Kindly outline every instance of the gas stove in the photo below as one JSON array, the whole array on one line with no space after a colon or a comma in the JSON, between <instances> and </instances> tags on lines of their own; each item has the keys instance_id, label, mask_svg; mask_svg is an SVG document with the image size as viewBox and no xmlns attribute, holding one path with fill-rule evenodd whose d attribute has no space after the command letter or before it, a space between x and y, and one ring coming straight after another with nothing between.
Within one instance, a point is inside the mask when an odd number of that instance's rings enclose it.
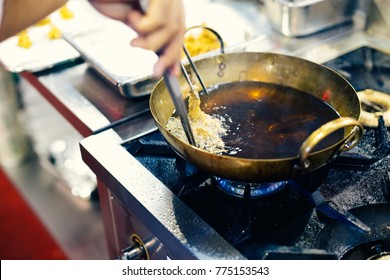
<instances>
[{"instance_id":1,"label":"gas stove","mask_svg":"<svg viewBox=\"0 0 390 280\"><path fill-rule=\"evenodd\" d=\"M107 239L112 246L112 257L131 258L135 256L143 258L208 259L363 259L386 258L390 253L390 132L382 117L378 117L378 127L367 127L358 145L349 151L339 155L326 166L306 176L296 179L263 186L248 184L238 186L198 169L181 158L172 150L158 131L154 130L137 137L125 137L128 128L107 131L80 142L84 160L98 176L100 184L107 188L110 204L109 224L115 229L110 231L117 236ZM371 89L390 94L390 55L370 47L363 46L323 64L343 74L357 91Z\"/></svg>"},{"instance_id":2,"label":"gas stove","mask_svg":"<svg viewBox=\"0 0 390 280\"><path fill-rule=\"evenodd\" d=\"M222 179L203 172L177 156L166 143L158 131L124 144L125 149L130 153L181 200L247 258L252 259L288 259L302 258L313 259L342 258L345 252L329 250L330 244L326 244L327 239L320 239L336 225L337 229L343 229L350 234L343 234L344 243L348 238L364 240L366 237L368 242L376 241L377 236L383 236L385 242L390 242L390 214L386 217L385 212L390 213L390 190L389 164L390 142L386 127L367 130L360 144L350 152L335 159L326 170L315 171L315 176L304 177L301 182L290 181L280 182L281 186L270 191L267 185L263 194L253 194L250 189L259 190L251 184L246 184L242 196L231 190ZM382 212L381 224L374 219L368 218L370 212ZM360 220L360 215L367 215L364 220ZM378 138L378 133L386 133ZM352 215L355 210L359 215ZM336 210L336 215L330 211ZM355 219L359 221L356 226ZM181 222L177 220L179 227Z\"/></svg>"}]
</instances>

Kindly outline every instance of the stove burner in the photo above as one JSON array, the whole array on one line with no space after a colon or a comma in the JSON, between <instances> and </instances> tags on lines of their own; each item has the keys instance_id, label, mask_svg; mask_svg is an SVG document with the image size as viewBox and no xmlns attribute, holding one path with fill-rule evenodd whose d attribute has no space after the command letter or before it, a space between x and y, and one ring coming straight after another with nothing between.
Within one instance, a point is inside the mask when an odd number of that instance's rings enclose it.
<instances>
[{"instance_id":1,"label":"stove burner","mask_svg":"<svg viewBox=\"0 0 390 280\"><path fill-rule=\"evenodd\" d=\"M374 260L390 258L390 248L388 247L390 244L390 239L386 240L381 240L373 242L364 243L357 246L353 248L347 252L343 255L342 259L353 260L361 259Z\"/></svg>"},{"instance_id":2,"label":"stove burner","mask_svg":"<svg viewBox=\"0 0 390 280\"><path fill-rule=\"evenodd\" d=\"M378 117L382 115L386 126L390 126L390 95L382 92L369 89L357 92L357 94L362 105L362 110L361 115L359 120L364 126L371 127L378 127Z\"/></svg>"},{"instance_id":3,"label":"stove burner","mask_svg":"<svg viewBox=\"0 0 390 280\"><path fill-rule=\"evenodd\" d=\"M287 186L283 188L278 192L263 198L251 199L248 194L250 187L247 186L243 197L234 196L226 193L215 186L216 182L214 177L197 187L193 187L180 193L180 199L186 204L209 224L231 244L236 247L239 251L245 252L246 257L253 259L258 259L263 252L259 247L268 244L276 244L280 246L292 246L299 238L306 227L309 220L313 212L312 206L300 195ZM183 221L180 220L181 216L177 215L177 222L180 227L189 223L186 216Z\"/></svg>"},{"instance_id":4,"label":"stove burner","mask_svg":"<svg viewBox=\"0 0 390 280\"><path fill-rule=\"evenodd\" d=\"M377 204L371 204L351 209L349 212L371 227L371 232L366 234L355 231L341 223L339 223L332 221L326 224L319 234L317 240L318 249L323 249L329 252L332 252L338 255L340 259L375 259L388 256L390 252L390 203L379 203Z\"/></svg>"},{"instance_id":5,"label":"stove burner","mask_svg":"<svg viewBox=\"0 0 390 280\"><path fill-rule=\"evenodd\" d=\"M237 197L244 197L246 190L250 198L257 198L267 196L275 193L279 191L287 185L287 181L276 182L266 183L250 183L238 182L225 179L219 177L215 177L218 187L224 192Z\"/></svg>"}]
</instances>

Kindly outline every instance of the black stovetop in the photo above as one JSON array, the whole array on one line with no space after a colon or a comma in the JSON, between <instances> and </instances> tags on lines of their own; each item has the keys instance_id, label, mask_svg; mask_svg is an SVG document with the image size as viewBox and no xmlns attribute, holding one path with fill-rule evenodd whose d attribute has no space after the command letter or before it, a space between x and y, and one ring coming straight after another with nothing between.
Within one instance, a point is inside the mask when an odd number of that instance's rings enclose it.
<instances>
[{"instance_id":1,"label":"black stovetop","mask_svg":"<svg viewBox=\"0 0 390 280\"><path fill-rule=\"evenodd\" d=\"M382 122L379 128L366 128L362 138L357 146L351 150L340 155L325 167L304 178L287 182L285 188L264 197L252 198L247 193L242 197L233 196L221 190L217 185L213 176L199 170L176 155L170 148L158 131L126 143L125 148L176 195L248 259L317 259L368 258L383 251L390 252L390 180L389 173L390 133ZM357 91L368 88L390 93L390 57L374 49L362 47L324 64L343 74ZM364 231L364 226L371 227L371 232ZM353 226L356 217L359 227ZM334 213L336 209L336 216L331 217Z\"/></svg>"}]
</instances>

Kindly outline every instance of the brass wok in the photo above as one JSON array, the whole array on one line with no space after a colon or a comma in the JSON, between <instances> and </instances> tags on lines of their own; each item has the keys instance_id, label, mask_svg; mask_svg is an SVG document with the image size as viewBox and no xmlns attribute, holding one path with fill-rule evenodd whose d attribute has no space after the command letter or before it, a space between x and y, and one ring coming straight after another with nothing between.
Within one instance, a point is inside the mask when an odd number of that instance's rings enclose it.
<instances>
[{"instance_id":1,"label":"brass wok","mask_svg":"<svg viewBox=\"0 0 390 280\"><path fill-rule=\"evenodd\" d=\"M166 130L166 125L175 110L173 103L162 79L157 83L150 96L150 109L160 132L175 152L187 161L208 173L227 179L244 182L273 182L290 179L297 175L313 171L327 164L339 153L350 149L356 145L363 132L363 127L358 121L361 109L357 95L353 87L340 75L327 67L295 57L270 53L255 53L245 52L218 55L196 61L195 64L207 87L214 85L233 82L250 81L257 81L288 86L307 93L326 102L341 116L325 124L313 132L296 152L296 156L281 158L262 159L254 158L242 158L231 156L213 154L182 141ZM319 150L314 149L322 140L335 131L343 131L342 136L338 142ZM179 81L184 98L189 91L189 87L184 77L180 77ZM328 94L327 99L323 98L324 93ZM187 72L191 71L188 66ZM237 96L238 101L241 96Z\"/></svg>"}]
</instances>

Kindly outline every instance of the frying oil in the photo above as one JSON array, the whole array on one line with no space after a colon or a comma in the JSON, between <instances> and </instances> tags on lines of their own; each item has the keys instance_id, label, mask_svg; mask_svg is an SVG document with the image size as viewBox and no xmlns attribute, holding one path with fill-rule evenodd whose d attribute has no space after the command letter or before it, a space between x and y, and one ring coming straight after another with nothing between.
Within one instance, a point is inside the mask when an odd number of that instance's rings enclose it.
<instances>
[{"instance_id":1,"label":"frying oil","mask_svg":"<svg viewBox=\"0 0 390 280\"><path fill-rule=\"evenodd\" d=\"M272 159L294 157L298 154L300 147L310 134L322 125L341 116L329 105L321 100L309 94L287 86L251 81L240 81L231 83L221 84L210 90L209 95L201 95L201 108L205 113L220 116L229 127L229 132L222 138L228 150L227 155L244 158L259 159ZM340 141L343 137L343 130L331 134L318 145L315 150L322 149Z\"/></svg>"}]
</instances>

